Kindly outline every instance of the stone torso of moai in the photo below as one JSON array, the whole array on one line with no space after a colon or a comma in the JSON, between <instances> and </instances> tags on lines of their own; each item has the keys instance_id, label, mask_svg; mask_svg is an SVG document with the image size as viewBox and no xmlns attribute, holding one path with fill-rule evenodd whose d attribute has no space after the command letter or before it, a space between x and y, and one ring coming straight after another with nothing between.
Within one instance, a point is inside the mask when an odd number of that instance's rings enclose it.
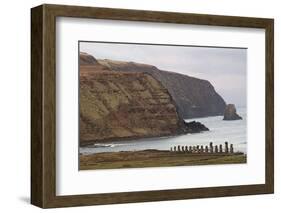
<instances>
[{"instance_id":1,"label":"stone torso of moai","mask_svg":"<svg viewBox=\"0 0 281 213\"><path fill-rule=\"evenodd\" d=\"M210 153L213 153L214 151L213 147L213 143L211 141L210 144Z\"/></svg>"}]
</instances>

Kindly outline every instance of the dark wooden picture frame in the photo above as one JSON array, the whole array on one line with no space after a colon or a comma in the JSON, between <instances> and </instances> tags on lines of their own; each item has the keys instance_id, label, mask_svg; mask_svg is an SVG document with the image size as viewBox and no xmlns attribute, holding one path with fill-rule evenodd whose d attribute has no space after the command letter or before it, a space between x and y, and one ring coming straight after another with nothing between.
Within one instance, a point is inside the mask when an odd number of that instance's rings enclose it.
<instances>
[{"instance_id":1,"label":"dark wooden picture frame","mask_svg":"<svg viewBox=\"0 0 281 213\"><path fill-rule=\"evenodd\" d=\"M55 5L42 5L31 9L31 119L31 204L44 208L107 204L141 202L185 199L259 194L274 193L274 19L240 17L178 13L132 10ZM265 171L265 184L228 186L186 189L179 189L114 193L60 196L56 196L56 78L56 17L68 17L136 21L201 25L258 28L265 29L266 59L266 135L265 139L266 143L265 156L266 156Z\"/></svg>"}]
</instances>

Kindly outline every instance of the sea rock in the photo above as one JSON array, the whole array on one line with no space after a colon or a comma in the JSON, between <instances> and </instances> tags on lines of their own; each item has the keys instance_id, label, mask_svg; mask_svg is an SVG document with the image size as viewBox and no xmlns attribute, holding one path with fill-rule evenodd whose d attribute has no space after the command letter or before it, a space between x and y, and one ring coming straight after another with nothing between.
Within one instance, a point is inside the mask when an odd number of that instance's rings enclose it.
<instances>
[{"instance_id":1,"label":"sea rock","mask_svg":"<svg viewBox=\"0 0 281 213\"><path fill-rule=\"evenodd\" d=\"M228 104L225 109L224 114L224 116L223 120L240 120L243 118L237 114L235 105L233 104Z\"/></svg>"},{"instance_id":2,"label":"sea rock","mask_svg":"<svg viewBox=\"0 0 281 213\"><path fill-rule=\"evenodd\" d=\"M189 122L185 122L186 128L186 132L189 133L198 133L204 131L209 131L209 129L203 124L199 122L193 121Z\"/></svg>"}]
</instances>

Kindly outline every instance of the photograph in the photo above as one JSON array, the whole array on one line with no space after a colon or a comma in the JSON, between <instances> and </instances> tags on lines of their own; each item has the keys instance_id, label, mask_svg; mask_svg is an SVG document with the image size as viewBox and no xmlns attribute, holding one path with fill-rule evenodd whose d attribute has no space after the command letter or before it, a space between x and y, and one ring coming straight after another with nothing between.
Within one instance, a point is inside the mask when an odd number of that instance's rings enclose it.
<instances>
[{"instance_id":1,"label":"photograph","mask_svg":"<svg viewBox=\"0 0 281 213\"><path fill-rule=\"evenodd\" d=\"M31 38L30 59L30 109L30 169L24 169L30 172L30 204L42 208L53 208L194 199L265 194L274 194L274 85L274 18L258 15L232 14L219 15L216 6L209 5L211 9L205 13L172 10L168 8L163 10L152 10L148 8L122 7L105 7L46 4L31 7L31 18L29 24Z\"/></svg>"},{"instance_id":2,"label":"photograph","mask_svg":"<svg viewBox=\"0 0 281 213\"><path fill-rule=\"evenodd\" d=\"M237 47L214 47L158 44L114 43L106 42L79 41L79 170L155 167L208 165L246 163L247 158L247 48Z\"/></svg>"}]
</instances>

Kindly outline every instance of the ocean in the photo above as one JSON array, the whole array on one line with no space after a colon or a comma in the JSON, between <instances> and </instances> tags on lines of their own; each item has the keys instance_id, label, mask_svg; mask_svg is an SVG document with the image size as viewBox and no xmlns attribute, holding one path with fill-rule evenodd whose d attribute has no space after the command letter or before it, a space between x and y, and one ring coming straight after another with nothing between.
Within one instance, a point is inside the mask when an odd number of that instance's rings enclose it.
<instances>
[{"instance_id":1,"label":"ocean","mask_svg":"<svg viewBox=\"0 0 281 213\"><path fill-rule=\"evenodd\" d=\"M179 136L160 138L146 139L142 139L131 141L120 141L112 143L102 144L97 144L94 146L80 147L80 153L85 155L89 154L105 152L133 151L143 150L147 149L170 150L171 147L180 145L181 146L185 146L208 145L211 141L215 145L224 144L226 140L229 144L233 144L234 149L235 153L237 151L244 152L246 155L247 149L247 112L245 107L241 108L237 108L237 113L243 118L242 120L228 121L224 121L222 116L216 116L200 118L189 119L184 121L190 122L191 121L196 121L200 122L210 129L207 131L199 133L189 134Z\"/></svg>"}]
</instances>

